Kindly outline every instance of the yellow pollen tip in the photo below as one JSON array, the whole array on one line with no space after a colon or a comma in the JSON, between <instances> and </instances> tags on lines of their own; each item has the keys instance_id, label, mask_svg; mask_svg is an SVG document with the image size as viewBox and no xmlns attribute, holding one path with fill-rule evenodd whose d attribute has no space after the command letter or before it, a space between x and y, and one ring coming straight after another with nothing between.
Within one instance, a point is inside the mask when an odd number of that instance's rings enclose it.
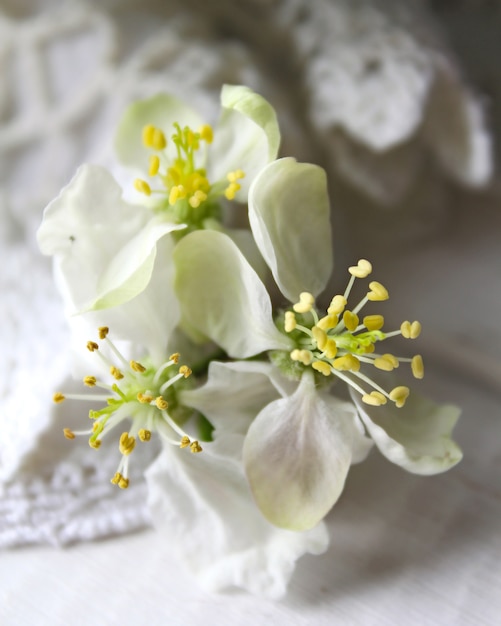
<instances>
[{"instance_id":1,"label":"yellow pollen tip","mask_svg":"<svg viewBox=\"0 0 501 626\"><path fill-rule=\"evenodd\" d=\"M124 377L123 373L116 367L115 366L111 366L110 369L110 374L117 380L123 379Z\"/></svg>"},{"instance_id":2,"label":"yellow pollen tip","mask_svg":"<svg viewBox=\"0 0 501 626\"><path fill-rule=\"evenodd\" d=\"M305 313L311 311L315 303L315 298L311 293L307 292L302 292L299 297L299 301L295 304L293 306L294 311L298 313Z\"/></svg>"},{"instance_id":3,"label":"yellow pollen tip","mask_svg":"<svg viewBox=\"0 0 501 626\"><path fill-rule=\"evenodd\" d=\"M338 321L338 316L336 315L329 314L320 319L316 326L321 329L325 331L326 331L333 328L337 325Z\"/></svg>"},{"instance_id":4,"label":"yellow pollen tip","mask_svg":"<svg viewBox=\"0 0 501 626\"><path fill-rule=\"evenodd\" d=\"M169 361L173 361L176 365L179 361L180 355L180 353L174 353L169 356Z\"/></svg>"},{"instance_id":5,"label":"yellow pollen tip","mask_svg":"<svg viewBox=\"0 0 501 626\"><path fill-rule=\"evenodd\" d=\"M138 433L138 437L140 441L145 442L150 441L151 437L151 431L144 429L140 429Z\"/></svg>"},{"instance_id":6,"label":"yellow pollen tip","mask_svg":"<svg viewBox=\"0 0 501 626\"><path fill-rule=\"evenodd\" d=\"M359 317L355 314L348 310L343 313L343 321L348 331L352 332L355 331L358 326L359 322Z\"/></svg>"},{"instance_id":7,"label":"yellow pollen tip","mask_svg":"<svg viewBox=\"0 0 501 626\"><path fill-rule=\"evenodd\" d=\"M93 387L95 386L97 381L95 376L87 376L85 377L84 377L83 381L86 386Z\"/></svg>"},{"instance_id":8,"label":"yellow pollen tip","mask_svg":"<svg viewBox=\"0 0 501 626\"><path fill-rule=\"evenodd\" d=\"M143 145L146 147L153 147L153 136L155 129L154 125L149 124L149 125L144 126L142 132L142 137Z\"/></svg>"},{"instance_id":9,"label":"yellow pollen tip","mask_svg":"<svg viewBox=\"0 0 501 626\"><path fill-rule=\"evenodd\" d=\"M360 361L354 355L348 354L335 359L332 363L334 368L340 371L352 371L357 372L360 368Z\"/></svg>"},{"instance_id":10,"label":"yellow pollen tip","mask_svg":"<svg viewBox=\"0 0 501 626\"><path fill-rule=\"evenodd\" d=\"M285 332L289 333L293 331L296 327L297 324L296 319L294 312L290 311L286 311L285 316L284 328Z\"/></svg>"},{"instance_id":11,"label":"yellow pollen tip","mask_svg":"<svg viewBox=\"0 0 501 626\"><path fill-rule=\"evenodd\" d=\"M315 370L319 372L323 375L327 377L327 376L331 375L331 368L329 364L323 361L314 361L311 365L311 367Z\"/></svg>"},{"instance_id":12,"label":"yellow pollen tip","mask_svg":"<svg viewBox=\"0 0 501 626\"><path fill-rule=\"evenodd\" d=\"M421 380L424 376L424 367L423 360L421 355L416 355L412 358L411 365L411 369L414 377Z\"/></svg>"},{"instance_id":13,"label":"yellow pollen tip","mask_svg":"<svg viewBox=\"0 0 501 626\"><path fill-rule=\"evenodd\" d=\"M366 278L372 271L372 264L368 261L364 259L360 259L356 266L351 266L348 270L351 275L357 278Z\"/></svg>"},{"instance_id":14,"label":"yellow pollen tip","mask_svg":"<svg viewBox=\"0 0 501 626\"><path fill-rule=\"evenodd\" d=\"M382 356L383 357L379 357L374 360L374 366L378 369L390 372L391 370L392 372L395 367L392 361Z\"/></svg>"},{"instance_id":15,"label":"yellow pollen tip","mask_svg":"<svg viewBox=\"0 0 501 626\"><path fill-rule=\"evenodd\" d=\"M151 195L151 190L150 186L146 181L142 179L136 178L134 181L134 186L137 191L146 195L149 196Z\"/></svg>"},{"instance_id":16,"label":"yellow pollen tip","mask_svg":"<svg viewBox=\"0 0 501 626\"><path fill-rule=\"evenodd\" d=\"M379 330L383 327L384 323L384 317L381 315L370 315L363 318L363 323L366 328L370 331Z\"/></svg>"},{"instance_id":17,"label":"yellow pollen tip","mask_svg":"<svg viewBox=\"0 0 501 626\"><path fill-rule=\"evenodd\" d=\"M329 338L326 345L324 349L324 351L328 359L332 359L336 356L338 349L334 338Z\"/></svg>"},{"instance_id":18,"label":"yellow pollen tip","mask_svg":"<svg viewBox=\"0 0 501 626\"><path fill-rule=\"evenodd\" d=\"M98 439L89 439L89 446L93 448L94 449L99 449L101 445L101 441Z\"/></svg>"},{"instance_id":19,"label":"yellow pollen tip","mask_svg":"<svg viewBox=\"0 0 501 626\"><path fill-rule=\"evenodd\" d=\"M345 297L341 295L337 295L333 297L333 298L327 311L329 315L340 315L344 310L347 304L347 301Z\"/></svg>"},{"instance_id":20,"label":"yellow pollen tip","mask_svg":"<svg viewBox=\"0 0 501 626\"><path fill-rule=\"evenodd\" d=\"M110 481L113 484L118 485L119 482L122 477L122 475L118 472L116 472Z\"/></svg>"},{"instance_id":21,"label":"yellow pollen tip","mask_svg":"<svg viewBox=\"0 0 501 626\"><path fill-rule=\"evenodd\" d=\"M133 360L130 361L130 366L133 371L137 372L142 373L146 371L146 368L141 364L140 363Z\"/></svg>"},{"instance_id":22,"label":"yellow pollen tip","mask_svg":"<svg viewBox=\"0 0 501 626\"><path fill-rule=\"evenodd\" d=\"M180 442L180 448L184 448L188 447L191 443L191 441L189 437L187 436L183 436Z\"/></svg>"},{"instance_id":23,"label":"yellow pollen tip","mask_svg":"<svg viewBox=\"0 0 501 626\"><path fill-rule=\"evenodd\" d=\"M373 391L370 393L362 396L362 401L367 404L373 406L380 406L386 404L387 400L385 396L381 393L376 391Z\"/></svg>"},{"instance_id":24,"label":"yellow pollen tip","mask_svg":"<svg viewBox=\"0 0 501 626\"><path fill-rule=\"evenodd\" d=\"M210 145L213 141L213 131L212 127L208 124L204 124L199 128L199 132L200 138L201 139Z\"/></svg>"},{"instance_id":25,"label":"yellow pollen tip","mask_svg":"<svg viewBox=\"0 0 501 626\"><path fill-rule=\"evenodd\" d=\"M122 476L119 481L118 484L119 488L122 489L127 489L129 485L129 479Z\"/></svg>"},{"instance_id":26,"label":"yellow pollen tip","mask_svg":"<svg viewBox=\"0 0 501 626\"><path fill-rule=\"evenodd\" d=\"M108 334L109 332L109 328L106 326L101 326L103 327L99 327L98 330L99 339L104 340Z\"/></svg>"},{"instance_id":27,"label":"yellow pollen tip","mask_svg":"<svg viewBox=\"0 0 501 626\"><path fill-rule=\"evenodd\" d=\"M162 396L159 396L155 399L155 403L158 409L162 410L166 410L168 407L168 403Z\"/></svg>"},{"instance_id":28,"label":"yellow pollen tip","mask_svg":"<svg viewBox=\"0 0 501 626\"><path fill-rule=\"evenodd\" d=\"M392 401L395 402L396 406L399 408L403 407L409 395L410 391L408 387L404 386L397 386L390 392L389 396Z\"/></svg>"},{"instance_id":29,"label":"yellow pollen tip","mask_svg":"<svg viewBox=\"0 0 501 626\"><path fill-rule=\"evenodd\" d=\"M53 402L55 403L59 403L63 402L66 398L63 393L59 392L57 392L53 394Z\"/></svg>"},{"instance_id":30,"label":"yellow pollen tip","mask_svg":"<svg viewBox=\"0 0 501 626\"><path fill-rule=\"evenodd\" d=\"M139 402L143 404L150 404L154 400L153 396L144 394L142 392L138 392L136 397Z\"/></svg>"},{"instance_id":31,"label":"yellow pollen tip","mask_svg":"<svg viewBox=\"0 0 501 626\"><path fill-rule=\"evenodd\" d=\"M376 281L372 281L369 285L370 290L372 290L367 293L367 297L369 301L384 301L389 299L389 294L385 287L380 283Z\"/></svg>"},{"instance_id":32,"label":"yellow pollen tip","mask_svg":"<svg viewBox=\"0 0 501 626\"><path fill-rule=\"evenodd\" d=\"M129 432L125 432L120 436L119 443L119 449L122 454L127 456L133 451L135 446L136 440L134 436L129 436Z\"/></svg>"},{"instance_id":33,"label":"yellow pollen tip","mask_svg":"<svg viewBox=\"0 0 501 626\"><path fill-rule=\"evenodd\" d=\"M199 453L203 451L203 450L198 441L193 441L190 445L190 449L191 453Z\"/></svg>"},{"instance_id":34,"label":"yellow pollen tip","mask_svg":"<svg viewBox=\"0 0 501 626\"><path fill-rule=\"evenodd\" d=\"M99 349L99 345L95 342L91 341L88 341L86 345L87 349L91 352L93 352Z\"/></svg>"},{"instance_id":35,"label":"yellow pollen tip","mask_svg":"<svg viewBox=\"0 0 501 626\"><path fill-rule=\"evenodd\" d=\"M154 149L159 151L165 149L167 145L167 141L165 136L162 130L158 128L155 128L152 134L152 146Z\"/></svg>"},{"instance_id":36,"label":"yellow pollen tip","mask_svg":"<svg viewBox=\"0 0 501 626\"><path fill-rule=\"evenodd\" d=\"M150 177L154 177L158 173L160 165L160 160L158 156L156 155L151 155L149 158L149 165L148 174Z\"/></svg>"},{"instance_id":37,"label":"yellow pollen tip","mask_svg":"<svg viewBox=\"0 0 501 626\"><path fill-rule=\"evenodd\" d=\"M326 332L317 326L313 326L311 330L314 338L317 344L319 350L323 351L327 344L328 338Z\"/></svg>"},{"instance_id":38,"label":"yellow pollen tip","mask_svg":"<svg viewBox=\"0 0 501 626\"><path fill-rule=\"evenodd\" d=\"M422 328L420 322L416 321L412 322L412 323L408 321L404 321L401 325L400 329L403 337L407 339L416 339L420 335Z\"/></svg>"},{"instance_id":39,"label":"yellow pollen tip","mask_svg":"<svg viewBox=\"0 0 501 626\"><path fill-rule=\"evenodd\" d=\"M235 199L236 194L240 189L241 188L239 184L235 182L231 182L226 189L224 193L226 199L231 201Z\"/></svg>"},{"instance_id":40,"label":"yellow pollen tip","mask_svg":"<svg viewBox=\"0 0 501 626\"><path fill-rule=\"evenodd\" d=\"M75 439L75 435L73 431L72 430L68 428L64 428L63 431L64 436L69 440L71 440Z\"/></svg>"},{"instance_id":41,"label":"yellow pollen tip","mask_svg":"<svg viewBox=\"0 0 501 626\"><path fill-rule=\"evenodd\" d=\"M184 365L179 368L179 373L183 375L186 379L187 378L192 374L192 371L188 366Z\"/></svg>"}]
</instances>

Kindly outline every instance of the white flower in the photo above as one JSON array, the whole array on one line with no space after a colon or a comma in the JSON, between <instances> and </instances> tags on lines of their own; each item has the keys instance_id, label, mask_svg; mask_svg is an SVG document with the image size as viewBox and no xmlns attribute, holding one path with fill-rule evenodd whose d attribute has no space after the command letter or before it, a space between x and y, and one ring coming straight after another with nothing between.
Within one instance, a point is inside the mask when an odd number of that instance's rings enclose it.
<instances>
[{"instance_id":1,"label":"white flower","mask_svg":"<svg viewBox=\"0 0 501 626\"><path fill-rule=\"evenodd\" d=\"M332 269L329 211L324 173L320 168L286 159L273 162L259 174L249 192L249 215L254 237L280 289L294 306L273 320L270 300L264 285L234 243L222 233L193 233L180 242L173 253L177 268L176 287L184 321L223 347L233 358L246 358L268 351L274 364L284 376L299 379L292 393L282 392L259 412L249 428L244 445L244 464L255 500L267 519L278 526L298 530L312 528L325 516L341 494L350 463L360 458L369 447L361 430L359 418L383 454L410 471L427 475L443 471L460 461L461 453L449 437L459 412L453 407L439 407L416 398L403 409L410 389L401 385L386 388L376 381L378 371L392 371L403 361L410 361L415 377L424 375L421 356L402 360L390 354L373 352L376 343L397 334L414 339L420 332L419 322L404 322L399 330L383 332L384 317L372 314L360 320L358 314L367 301L385 301L389 294L381 284L373 280L366 295L354 308L346 309L354 279L367 277L373 269L365 259L350 269L351 279L345 292L333 298L326 314L320 318L314 300L324 287ZM333 383L341 378L358 396L355 406L339 400L330 394ZM360 367L372 366L375 376L368 377Z\"/></svg>"},{"instance_id":2,"label":"white flower","mask_svg":"<svg viewBox=\"0 0 501 626\"><path fill-rule=\"evenodd\" d=\"M245 87L224 86L221 94L222 110L220 121L214 131L187 106L170 96L162 95L131 105L119 125L116 143L119 158L128 166L146 169L150 182L137 178L134 186L144 194L138 194L138 203L131 204L123 199L121 189L104 167L83 165L72 181L45 210L43 222L38 232L38 241L43 254L54 255L59 284L70 313L100 310L130 302L148 287L155 271L167 273L171 270L170 252L176 240L195 229L221 228L221 198L246 201L248 187L259 170L276 156L280 138L274 110L264 99ZM168 279L166 280L162 310L148 314L149 323L164 319L166 305L174 300ZM159 241L168 249L159 260Z\"/></svg>"}]
</instances>

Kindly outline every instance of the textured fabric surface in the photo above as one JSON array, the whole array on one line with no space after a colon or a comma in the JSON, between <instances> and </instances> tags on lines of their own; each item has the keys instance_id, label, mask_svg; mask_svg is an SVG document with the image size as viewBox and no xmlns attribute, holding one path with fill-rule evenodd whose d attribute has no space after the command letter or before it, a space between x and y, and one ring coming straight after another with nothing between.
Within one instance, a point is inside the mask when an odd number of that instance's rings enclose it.
<instances>
[{"instance_id":1,"label":"textured fabric surface","mask_svg":"<svg viewBox=\"0 0 501 626\"><path fill-rule=\"evenodd\" d=\"M217 95L222 83L244 83L261 92L276 106L284 138L283 153L326 164L332 177L348 181L342 203L347 214L362 196L371 212L408 203L408 195L426 179L428 192L413 199L412 229L429 228L429 206L441 213L445 179L475 186L485 182L492 166L481 104L463 84L460 71L418 3L324 0L313 3L292 0L200 3L195 0L184 2L25 2L4 4L0 21L0 240L2 248L0 325L5 356L0 363L1 421L0 476L4 482L0 512L0 546L40 543L62 544L134 530L148 523L140 464L127 495L107 484L118 460L103 450L96 452L61 439L61 427L76 424L83 413L75 407L55 410L50 401L53 391L70 383L66 360L67 334L61 304L53 286L50 265L38 252L33 238L44 206L71 177L81 161L107 164L119 178L124 175L113 167L112 140L115 124L127 102L163 90L188 99L212 121L218 109ZM337 238L344 238L341 211ZM143 468L155 455L152 447Z\"/></svg>"}]
</instances>

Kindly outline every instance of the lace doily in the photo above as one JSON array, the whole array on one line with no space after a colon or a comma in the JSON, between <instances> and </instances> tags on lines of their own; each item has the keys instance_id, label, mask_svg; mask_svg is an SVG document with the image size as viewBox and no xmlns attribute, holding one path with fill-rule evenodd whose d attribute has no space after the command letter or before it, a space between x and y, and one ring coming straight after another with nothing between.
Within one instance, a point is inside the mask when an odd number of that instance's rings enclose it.
<instances>
[{"instance_id":1,"label":"lace doily","mask_svg":"<svg viewBox=\"0 0 501 626\"><path fill-rule=\"evenodd\" d=\"M45 205L71 177L81 161L93 161L112 167L111 144L116 121L128 101L166 90L188 99L211 119L216 115L220 83L243 83L261 92L277 107L284 137L284 153L319 162L327 152L331 173L336 172L382 203L396 203L419 178L423 163L431 153L435 170L472 186L485 182L491 169L489 144L479 103L463 85L458 70L435 35L427 17L411 3L328 0L313 3L297 0L187 2L27 2L5 4L0 19L0 60L5 70L0 75L0 240L4 251L0 281L4 357L1 362L0 478L3 482L0 510L0 547L45 542L60 544L134 530L148 523L141 466L136 463L136 476L126 493L108 485L117 459L103 450L95 454L61 439L62 415L49 404L52 393L69 375L66 361L67 331L47 261L40 256L33 239Z\"/></svg>"}]
</instances>

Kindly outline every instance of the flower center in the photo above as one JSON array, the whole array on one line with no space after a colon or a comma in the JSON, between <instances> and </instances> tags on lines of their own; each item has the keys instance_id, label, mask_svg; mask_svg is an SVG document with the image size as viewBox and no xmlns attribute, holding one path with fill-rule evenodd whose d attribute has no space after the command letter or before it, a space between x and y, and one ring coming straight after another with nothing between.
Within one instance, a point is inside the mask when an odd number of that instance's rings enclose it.
<instances>
[{"instance_id":1,"label":"flower center","mask_svg":"<svg viewBox=\"0 0 501 626\"><path fill-rule=\"evenodd\" d=\"M178 403L177 392L185 386L185 381L191 374L190 368L185 365L178 367L180 354L172 354L167 361L157 368L147 362L127 361L112 341L107 336L109 331L108 327L100 327L99 338L104 341L112 358L103 353L98 343L90 340L87 344L87 349L98 356L106 365L114 382L110 384L99 380L94 376L87 376L82 380L86 386L102 388L106 392L98 395L56 393L53 398L56 403L69 399L90 401L94 400L107 403L104 408L89 411L89 418L94 421L92 428L84 431L73 431L67 428L63 430L67 439L74 439L76 435L89 435L89 445L96 449L100 447L103 439L113 428L126 419L133 420L130 429L122 433L119 439L119 449L123 457L111 482L124 489L129 485L128 472L129 456L134 449L137 441L146 442L150 440L153 431L157 432L164 441L182 448L190 448L191 452L196 453L203 451L199 442L189 437L180 425L189 415L183 406Z\"/></svg>"},{"instance_id":2,"label":"flower center","mask_svg":"<svg viewBox=\"0 0 501 626\"><path fill-rule=\"evenodd\" d=\"M169 141L175 146L176 158L169 158L166 151L168 141L162 130L150 124L143 128L142 138L144 146L153 152L149 158L148 176L160 182L159 188L154 188L145 180L137 178L134 182L135 189L149 197L152 193L164 195L166 201L161 208L167 210L175 223L186 223L188 230L183 232L183 236L192 230L203 228L212 220L220 221L220 207L218 199L223 196L232 201L240 188L239 181L245 176L244 172L238 169L227 174L226 180L211 183L203 166L207 162L208 146L213 142L213 128L207 124L201 126L197 132L187 126L182 128L176 122Z\"/></svg>"},{"instance_id":3,"label":"flower center","mask_svg":"<svg viewBox=\"0 0 501 626\"><path fill-rule=\"evenodd\" d=\"M401 335L405 338L414 339L419 336L421 329L420 322L403 322L399 330L383 333L384 319L383 315L368 315L360 319L359 314L368 301L379 302L389 299L388 291L377 281L370 282L368 294L352 309L347 308L348 298L356 278L366 278L372 271L372 265L363 258L357 265L349 268L351 278L343 295L334 295L324 317L320 317L315 306L315 300L311 293L301 292L299 301L289 310L285 312L283 321L284 329L295 341L296 347L289 353L290 360L303 368L310 367L327 378L332 375L340 378L360 393L364 402L374 406L380 406L391 400L399 407L403 406L409 394L409 387L399 386L387 391L361 371L361 366L366 364L387 372L396 368L403 362L409 362L414 376L421 379L425 373L421 355L416 355L412 358L401 358L389 353L376 352L376 344L396 335Z\"/></svg>"}]
</instances>

